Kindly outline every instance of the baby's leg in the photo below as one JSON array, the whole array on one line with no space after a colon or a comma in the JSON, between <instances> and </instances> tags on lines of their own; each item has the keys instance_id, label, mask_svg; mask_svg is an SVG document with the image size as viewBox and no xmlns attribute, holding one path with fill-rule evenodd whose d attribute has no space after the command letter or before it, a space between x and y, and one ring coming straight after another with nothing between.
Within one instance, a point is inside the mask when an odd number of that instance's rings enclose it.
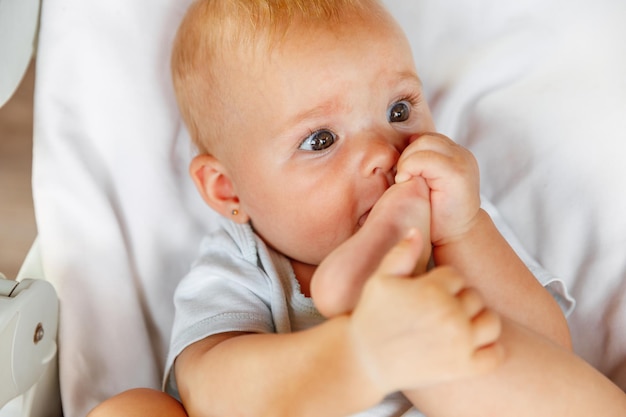
<instances>
[{"instance_id":1,"label":"baby's leg","mask_svg":"<svg viewBox=\"0 0 626 417\"><path fill-rule=\"evenodd\" d=\"M181 403L165 393L160 391L144 388L139 388L124 392L105 401L92 410L87 417L107 417L111 416L120 417L138 417L142 416L151 417L188 417Z\"/></svg>"},{"instance_id":2,"label":"baby's leg","mask_svg":"<svg viewBox=\"0 0 626 417\"><path fill-rule=\"evenodd\" d=\"M352 311L358 302L364 282L376 269L382 259L395 244L403 238L412 229L417 229L423 240L423 254L416 266L416 273L425 271L431 254L430 231L430 211L429 190L423 179L416 178L408 182L391 186L379 200L371 211L365 224L349 239L332 252L318 267L312 280L311 287L312 296L319 311L328 318Z\"/></svg>"},{"instance_id":3,"label":"baby's leg","mask_svg":"<svg viewBox=\"0 0 626 417\"><path fill-rule=\"evenodd\" d=\"M536 417L552 417L556 416L581 417L595 416L612 417L626 417L626 394L609 380L577 356L536 334L510 321L503 319L503 331L500 340L504 347L506 358L502 365L490 374L417 390L405 393L422 412L430 417L482 417L486 416L513 417L531 416Z\"/></svg>"}]
</instances>

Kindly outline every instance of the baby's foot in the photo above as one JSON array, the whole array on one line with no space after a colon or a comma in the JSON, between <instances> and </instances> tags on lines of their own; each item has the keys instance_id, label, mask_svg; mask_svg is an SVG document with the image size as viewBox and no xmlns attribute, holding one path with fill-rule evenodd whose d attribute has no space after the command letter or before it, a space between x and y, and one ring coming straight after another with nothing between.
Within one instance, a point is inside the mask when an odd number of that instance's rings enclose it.
<instances>
[{"instance_id":1,"label":"baby's foot","mask_svg":"<svg viewBox=\"0 0 626 417\"><path fill-rule=\"evenodd\" d=\"M415 268L417 274L425 271L431 254L430 233L430 211L429 190L424 180L419 177L400 184L392 185L383 195L372 209L365 224L351 237L326 257L316 270L311 283L311 291L313 299L318 309L324 316L329 317L351 312L358 302L364 283L377 268L381 260L396 243L405 237L409 230L416 228L423 240L423 253Z\"/></svg>"}]
</instances>

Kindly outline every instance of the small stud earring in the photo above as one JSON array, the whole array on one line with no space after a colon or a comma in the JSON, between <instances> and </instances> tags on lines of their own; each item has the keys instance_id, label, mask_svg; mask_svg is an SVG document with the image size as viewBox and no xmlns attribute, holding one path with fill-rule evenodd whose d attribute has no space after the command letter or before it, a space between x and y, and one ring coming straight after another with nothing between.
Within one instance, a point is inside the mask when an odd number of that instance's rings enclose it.
<instances>
[{"instance_id":1,"label":"small stud earring","mask_svg":"<svg viewBox=\"0 0 626 417\"><path fill-rule=\"evenodd\" d=\"M233 209L231 212L232 216L237 216L239 213L240 212L236 209Z\"/></svg>"}]
</instances>

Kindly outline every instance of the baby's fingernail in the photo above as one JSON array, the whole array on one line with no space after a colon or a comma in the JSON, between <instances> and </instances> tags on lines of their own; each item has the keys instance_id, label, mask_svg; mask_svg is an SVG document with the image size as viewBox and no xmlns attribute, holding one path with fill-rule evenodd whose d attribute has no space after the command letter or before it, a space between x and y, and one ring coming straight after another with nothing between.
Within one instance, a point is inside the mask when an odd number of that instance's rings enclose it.
<instances>
[{"instance_id":1,"label":"baby's fingernail","mask_svg":"<svg viewBox=\"0 0 626 417\"><path fill-rule=\"evenodd\" d=\"M395 181L396 183L400 183L408 181L410 179L410 175L409 174L404 172L399 172L395 177Z\"/></svg>"}]
</instances>

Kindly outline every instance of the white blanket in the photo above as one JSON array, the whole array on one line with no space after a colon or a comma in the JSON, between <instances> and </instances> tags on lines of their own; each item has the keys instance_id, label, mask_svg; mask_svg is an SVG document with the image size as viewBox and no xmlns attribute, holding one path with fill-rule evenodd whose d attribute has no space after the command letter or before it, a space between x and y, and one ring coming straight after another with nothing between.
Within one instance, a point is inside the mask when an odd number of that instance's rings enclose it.
<instances>
[{"instance_id":1,"label":"white blanket","mask_svg":"<svg viewBox=\"0 0 626 417\"><path fill-rule=\"evenodd\" d=\"M46 0L43 4L35 102L34 199L45 273L56 283L61 300L60 354L61 384L66 417L82 416L97 402L120 391L137 386L159 387L172 319L172 291L194 257L199 239L215 215L204 206L187 177L187 165L192 153L174 103L169 78L169 51L174 30L189 0ZM622 46L626 33L619 20L626 15L626 4L622 0L566 1L553 0L506 2L491 0L388 0L393 10L408 30L440 130L471 148L481 161L483 191L493 201L529 251L547 268L567 281L579 302L571 320L577 350L594 365L626 383L626 371L616 372L626 357L626 304L624 300L626 269L626 193L621 183L626 176L626 166L621 163L626 125L626 60Z\"/></svg>"}]
</instances>

